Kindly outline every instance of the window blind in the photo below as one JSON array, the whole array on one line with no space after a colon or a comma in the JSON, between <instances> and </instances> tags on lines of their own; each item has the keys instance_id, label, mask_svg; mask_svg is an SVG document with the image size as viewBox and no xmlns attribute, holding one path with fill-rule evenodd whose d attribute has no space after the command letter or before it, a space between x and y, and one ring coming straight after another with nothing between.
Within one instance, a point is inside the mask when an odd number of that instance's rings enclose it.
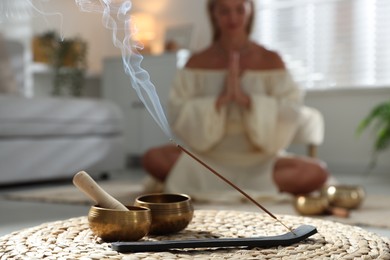
<instances>
[{"instance_id":1,"label":"window blind","mask_svg":"<svg viewBox=\"0 0 390 260\"><path fill-rule=\"evenodd\" d=\"M390 14L390 0L256 0L256 15L253 38L270 49L276 50L283 58L287 66L299 83L306 88L325 88L390 86Z\"/></svg>"}]
</instances>

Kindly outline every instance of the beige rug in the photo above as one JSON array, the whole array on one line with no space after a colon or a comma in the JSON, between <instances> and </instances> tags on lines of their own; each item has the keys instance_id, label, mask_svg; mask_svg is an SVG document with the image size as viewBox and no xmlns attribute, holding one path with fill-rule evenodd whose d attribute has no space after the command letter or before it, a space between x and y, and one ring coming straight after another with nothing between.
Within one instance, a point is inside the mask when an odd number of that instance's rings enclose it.
<instances>
[{"instance_id":1,"label":"beige rug","mask_svg":"<svg viewBox=\"0 0 390 260\"><path fill-rule=\"evenodd\" d=\"M351 211L349 218L343 218L331 216L313 216L316 218L320 218L328 220L332 220L346 224L377 227L384 228L390 228L390 205L388 196L374 195L368 194L363 204L359 209ZM92 205L94 202L74 186L70 184L61 186L53 187L34 188L18 191L14 191L2 194L1 197L5 199L27 201L35 201L53 203L78 204L81 205ZM143 188L141 184L137 184L124 180L119 181L105 181L99 182L99 185L110 194L123 203L129 205L133 203L135 198L143 192ZM244 203L231 204L215 203L195 203L195 209L218 210L235 210L256 212L261 210L251 203L248 202ZM291 200L286 199L275 201L259 201L262 205L274 214L293 215L298 215L294 209Z\"/></svg>"},{"instance_id":2,"label":"beige rug","mask_svg":"<svg viewBox=\"0 0 390 260\"><path fill-rule=\"evenodd\" d=\"M279 259L366 259L390 259L390 240L358 227L311 218L305 218L293 216L281 216L280 220L288 226L297 227L303 224L315 226L318 232L303 241L287 246L283 246L244 248L240 247L166 250L162 252L149 252L121 253L114 251L110 243L103 241L94 235L89 227L87 216L60 221L50 222L11 233L0 238L0 252L3 252L1 259L95 259L126 260L135 259L139 260L194 259L227 259L231 260L252 259L266 259L270 260ZM262 236L272 236L287 233L286 228L281 225L275 225L265 214L237 211L216 211L196 210L191 222L187 228L179 233L159 236L146 236L141 241L153 242L172 240L178 241L223 238L246 238Z\"/></svg>"},{"instance_id":3,"label":"beige rug","mask_svg":"<svg viewBox=\"0 0 390 260\"><path fill-rule=\"evenodd\" d=\"M388 196L376 195L367 195L367 197L362 205L359 209L351 210L348 218L345 218L327 215L321 216L311 216L311 217L334 221L346 224L362 226L368 226L382 228L390 228L390 205ZM294 208L291 200L286 200L275 202L266 201L261 203L264 207L274 214L289 215L299 215ZM225 205L217 204L219 205L211 204L203 204L197 205L199 209L237 210L244 211L261 211L256 206L248 203L243 203L241 204Z\"/></svg>"},{"instance_id":4,"label":"beige rug","mask_svg":"<svg viewBox=\"0 0 390 260\"><path fill-rule=\"evenodd\" d=\"M0 196L5 199L12 200L31 201L53 203L55 203L85 205L91 205L95 202L72 184L68 185L64 185L49 187L31 188L18 191L13 191L4 193ZM125 204L132 204L135 198L142 193L143 189L142 184L135 184L127 180L116 180L114 181L102 181L98 183L105 191L120 201Z\"/></svg>"}]
</instances>

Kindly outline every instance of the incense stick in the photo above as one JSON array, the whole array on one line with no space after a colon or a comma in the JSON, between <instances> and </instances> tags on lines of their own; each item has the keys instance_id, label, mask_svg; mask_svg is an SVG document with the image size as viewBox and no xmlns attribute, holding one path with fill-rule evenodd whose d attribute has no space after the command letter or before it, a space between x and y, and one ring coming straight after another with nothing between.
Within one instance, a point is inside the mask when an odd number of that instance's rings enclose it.
<instances>
[{"instance_id":1,"label":"incense stick","mask_svg":"<svg viewBox=\"0 0 390 260\"><path fill-rule=\"evenodd\" d=\"M212 168L206 164L186 149L180 145L176 144L178 148L194 159L205 167L215 175L224 181L235 189L243 195L249 200L269 215L286 228L291 232L295 234L292 229L285 224L280 220L273 214L244 191L237 186L229 180L227 179Z\"/></svg>"}]
</instances>

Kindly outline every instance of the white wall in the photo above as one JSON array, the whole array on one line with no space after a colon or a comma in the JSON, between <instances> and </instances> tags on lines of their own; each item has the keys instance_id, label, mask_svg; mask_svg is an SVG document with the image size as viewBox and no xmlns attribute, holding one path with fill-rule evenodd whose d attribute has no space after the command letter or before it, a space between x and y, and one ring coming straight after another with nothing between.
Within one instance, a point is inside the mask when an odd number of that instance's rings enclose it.
<instances>
[{"instance_id":1,"label":"white wall","mask_svg":"<svg viewBox=\"0 0 390 260\"><path fill-rule=\"evenodd\" d=\"M42 5L42 9L46 14L57 13L57 15L44 15L35 16L32 20L34 34L39 34L51 30L55 30L59 33L61 33L64 38L81 37L88 42L88 47L87 60L89 68L93 73L100 73L102 64L101 59L107 56L119 55L119 51L112 45L110 36L108 31L103 27L102 22L101 14L97 13L88 13L80 11L74 0L57 0L55 1L45 1Z\"/></svg>"},{"instance_id":2,"label":"white wall","mask_svg":"<svg viewBox=\"0 0 390 260\"><path fill-rule=\"evenodd\" d=\"M33 20L33 33L40 33L54 29L61 32L65 38L79 36L87 40L89 48L88 51L88 59L89 69L93 72L100 73L102 69L102 58L121 55L119 50L114 47L111 40L111 32L103 26L101 13L89 13L83 12L79 9L74 0L51 0L42 2L41 8L46 14L57 13L62 15L63 22L61 25L61 15L56 15L36 16ZM207 45L210 38L208 23L205 10L205 0L133 0L133 12L137 12L141 11L153 14L158 22L158 36L160 37L159 44L163 44L164 37L164 33L167 27L176 25L193 24L193 37L191 45L191 49L198 49Z\"/></svg>"},{"instance_id":3,"label":"white wall","mask_svg":"<svg viewBox=\"0 0 390 260\"><path fill-rule=\"evenodd\" d=\"M193 24L193 31L191 47L192 50L198 50L208 45L210 37L209 21L206 12L206 0L147 0L149 1L141 0L134 0L134 11L145 11L153 14L161 24L163 33L167 27L184 24Z\"/></svg>"},{"instance_id":4,"label":"white wall","mask_svg":"<svg viewBox=\"0 0 390 260\"><path fill-rule=\"evenodd\" d=\"M359 138L354 134L359 123L369 112L374 106L390 98L390 88L378 88L376 89L348 89L340 90L308 91L306 98L306 104L320 110L323 114L325 122L325 135L324 144L318 148L319 158L328 163L329 168L333 171L338 173L361 174L367 173L367 169L371 154L373 141L372 131L364 132ZM372 172L390 174L390 149L379 156L378 167ZM302 153L303 147L294 145L290 150Z\"/></svg>"}]
</instances>

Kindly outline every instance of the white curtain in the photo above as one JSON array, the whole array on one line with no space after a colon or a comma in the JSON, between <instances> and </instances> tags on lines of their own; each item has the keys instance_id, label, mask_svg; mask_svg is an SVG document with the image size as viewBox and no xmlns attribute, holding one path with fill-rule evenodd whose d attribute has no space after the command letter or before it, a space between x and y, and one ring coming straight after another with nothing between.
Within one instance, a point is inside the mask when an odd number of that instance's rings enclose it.
<instances>
[{"instance_id":1,"label":"white curtain","mask_svg":"<svg viewBox=\"0 0 390 260\"><path fill-rule=\"evenodd\" d=\"M256 0L256 6L257 10L253 36L255 40L280 53L287 65L301 85L307 88L324 88L390 86L390 0Z\"/></svg>"}]
</instances>

